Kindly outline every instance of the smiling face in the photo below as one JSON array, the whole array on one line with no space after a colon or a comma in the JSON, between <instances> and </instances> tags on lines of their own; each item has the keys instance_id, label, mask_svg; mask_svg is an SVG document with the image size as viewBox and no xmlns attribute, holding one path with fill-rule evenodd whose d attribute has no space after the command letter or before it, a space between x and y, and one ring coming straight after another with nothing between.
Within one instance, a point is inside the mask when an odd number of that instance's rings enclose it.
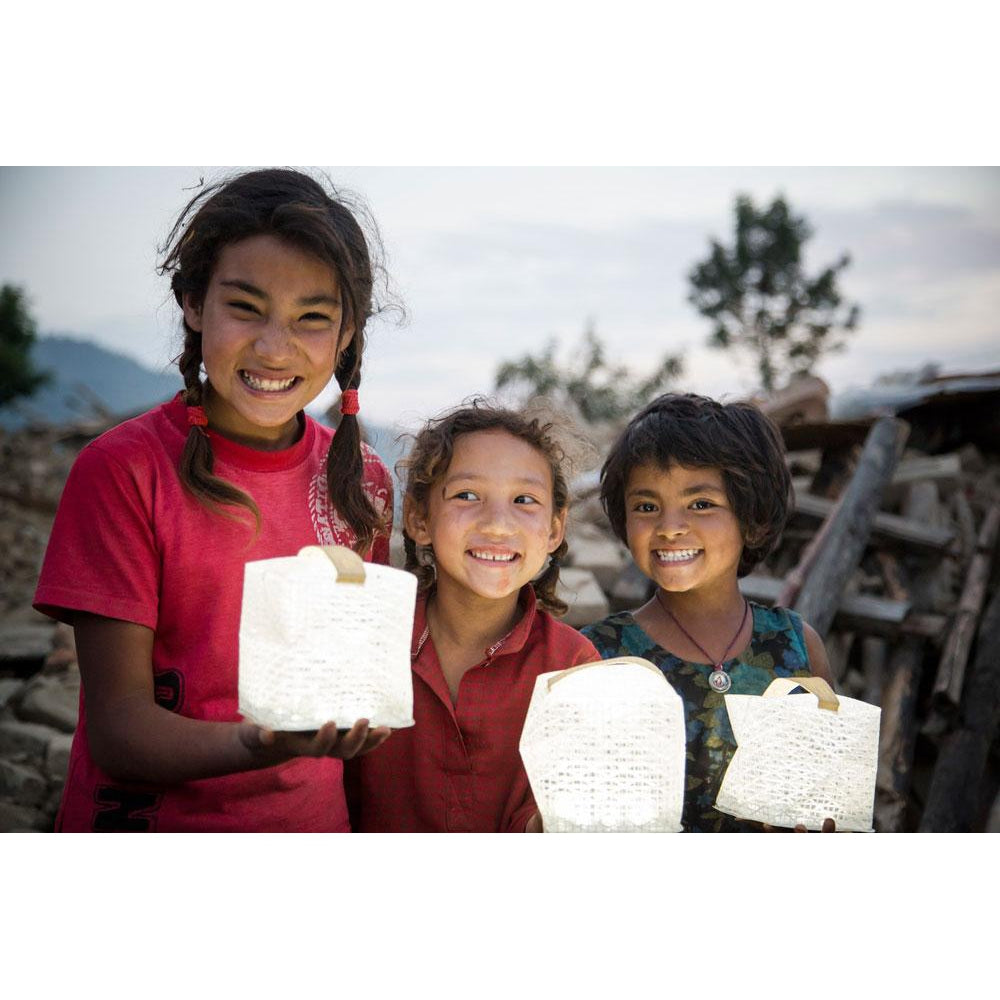
<instances>
[{"instance_id":1,"label":"smiling face","mask_svg":"<svg viewBox=\"0 0 1000 1000\"><path fill-rule=\"evenodd\" d=\"M653 465L639 465L632 470L627 481L625 499L627 540L635 562L644 573L666 592L686 593L696 591L706 596L719 596L737 588L737 571L744 544L743 532L727 497L721 471L713 468L672 465L666 469Z\"/></svg>"},{"instance_id":2,"label":"smiling face","mask_svg":"<svg viewBox=\"0 0 1000 1000\"><path fill-rule=\"evenodd\" d=\"M515 594L541 570L549 556L562 542L566 511L554 511L552 473L547 459L533 446L501 429L464 433L456 439L448 469L430 491L427 511L419 511L409 502L404 507L405 528L417 544L433 547L438 588L456 588L489 599L500 599Z\"/></svg>"},{"instance_id":3,"label":"smiling face","mask_svg":"<svg viewBox=\"0 0 1000 1000\"><path fill-rule=\"evenodd\" d=\"M298 431L297 414L323 390L333 376L340 354L350 343L353 330L343 328L339 283L333 269L318 259L271 235L259 235L228 245L222 250L200 307L185 299L184 314L188 326L202 334L202 356L210 387L206 395L205 409L213 429L240 442L264 449L283 448L293 443Z\"/></svg>"}]
</instances>

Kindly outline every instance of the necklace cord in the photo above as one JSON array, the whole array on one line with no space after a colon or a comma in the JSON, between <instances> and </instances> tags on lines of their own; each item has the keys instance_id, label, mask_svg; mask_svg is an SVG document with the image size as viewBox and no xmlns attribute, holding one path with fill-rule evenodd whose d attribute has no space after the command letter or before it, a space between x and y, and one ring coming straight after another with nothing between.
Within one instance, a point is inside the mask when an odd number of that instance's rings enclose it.
<instances>
[{"instance_id":1,"label":"necklace cord","mask_svg":"<svg viewBox=\"0 0 1000 1000\"><path fill-rule=\"evenodd\" d=\"M749 611L749 603L744 597L744 612L739 626L722 656L717 662L684 627L666 605L661 596L661 592L658 588L655 596L660 607L683 634L713 666L713 670L719 671L723 670L723 664L728 657L746 622Z\"/></svg>"}]
</instances>

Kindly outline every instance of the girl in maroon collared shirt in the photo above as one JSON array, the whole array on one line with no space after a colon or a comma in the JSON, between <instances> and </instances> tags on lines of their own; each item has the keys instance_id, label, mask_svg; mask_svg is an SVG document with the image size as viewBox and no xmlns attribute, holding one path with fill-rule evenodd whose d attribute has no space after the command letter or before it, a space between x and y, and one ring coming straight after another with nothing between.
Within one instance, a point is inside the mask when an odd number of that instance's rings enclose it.
<instances>
[{"instance_id":1,"label":"girl in maroon collared shirt","mask_svg":"<svg viewBox=\"0 0 1000 1000\"><path fill-rule=\"evenodd\" d=\"M429 422L419 434L405 464L406 482L403 509L406 567L418 576L418 597L412 648L415 727L395 732L387 743L344 768L353 828L358 831L411 832L457 831L485 832L537 830L541 827L517 746L537 674L599 659L593 646L574 629L553 619L567 608L555 595L560 563L567 550L564 533L569 501L561 451L548 424L478 402Z\"/></svg>"}]
</instances>

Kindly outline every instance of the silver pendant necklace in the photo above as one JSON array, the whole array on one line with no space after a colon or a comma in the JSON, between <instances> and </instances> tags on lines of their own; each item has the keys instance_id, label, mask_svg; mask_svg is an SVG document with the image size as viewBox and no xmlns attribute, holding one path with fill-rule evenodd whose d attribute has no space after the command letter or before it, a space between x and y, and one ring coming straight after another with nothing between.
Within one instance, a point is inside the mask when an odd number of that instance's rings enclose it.
<instances>
[{"instance_id":1,"label":"silver pendant necklace","mask_svg":"<svg viewBox=\"0 0 1000 1000\"><path fill-rule=\"evenodd\" d=\"M712 670L707 681L712 689L719 693L726 693L731 687L731 679L723 665L744 627L749 611L749 604L744 598L744 612L739 627L731 640L722 656L717 662L683 626L665 604L661 595L661 591L657 589L656 598L660 607L670 619L684 635L699 651L708 662L712 664Z\"/></svg>"}]
</instances>

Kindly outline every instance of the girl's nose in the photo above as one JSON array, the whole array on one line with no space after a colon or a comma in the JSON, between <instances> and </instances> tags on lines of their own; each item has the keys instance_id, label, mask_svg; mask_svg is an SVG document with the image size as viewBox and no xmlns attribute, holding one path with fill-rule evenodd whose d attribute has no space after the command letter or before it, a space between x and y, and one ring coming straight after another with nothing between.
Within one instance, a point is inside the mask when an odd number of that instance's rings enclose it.
<instances>
[{"instance_id":1,"label":"girl's nose","mask_svg":"<svg viewBox=\"0 0 1000 1000\"><path fill-rule=\"evenodd\" d=\"M663 537L668 538L674 538L682 536L687 533L689 529L687 518L683 512L679 512L675 513L665 512L657 527L657 533Z\"/></svg>"},{"instance_id":2,"label":"girl's nose","mask_svg":"<svg viewBox=\"0 0 1000 1000\"><path fill-rule=\"evenodd\" d=\"M262 329L254 345L255 351L260 358L275 364L279 364L291 357L294 352L291 332L278 321L271 321Z\"/></svg>"},{"instance_id":3,"label":"girl's nose","mask_svg":"<svg viewBox=\"0 0 1000 1000\"><path fill-rule=\"evenodd\" d=\"M515 532L515 525L509 509L506 503L489 503L484 505L482 512L482 516L479 527L481 531L495 537L507 537Z\"/></svg>"}]
</instances>

